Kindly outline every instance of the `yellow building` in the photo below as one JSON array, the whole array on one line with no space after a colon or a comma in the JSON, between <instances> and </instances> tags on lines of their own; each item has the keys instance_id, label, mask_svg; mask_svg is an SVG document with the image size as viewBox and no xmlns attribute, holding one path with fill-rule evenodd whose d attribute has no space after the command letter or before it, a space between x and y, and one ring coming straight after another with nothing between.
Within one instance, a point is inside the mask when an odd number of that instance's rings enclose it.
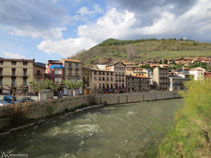
<instances>
[{"instance_id":1,"label":"yellow building","mask_svg":"<svg viewBox=\"0 0 211 158\"><path fill-rule=\"evenodd\" d=\"M0 91L0 93L7 93L9 92L5 89L8 89L12 87L24 87L22 88L25 93L30 92L31 92L31 88L30 84L32 83L33 79L33 68L34 60L20 59L6 59L2 58L1 60L0 58L0 86L2 87Z\"/></svg>"}]
</instances>

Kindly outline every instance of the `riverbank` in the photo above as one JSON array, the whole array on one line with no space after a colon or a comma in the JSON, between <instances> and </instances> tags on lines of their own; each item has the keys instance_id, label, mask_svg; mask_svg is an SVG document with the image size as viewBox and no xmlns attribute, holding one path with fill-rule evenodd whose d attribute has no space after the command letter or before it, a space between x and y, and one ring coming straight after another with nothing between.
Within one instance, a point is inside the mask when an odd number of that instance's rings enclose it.
<instances>
[{"instance_id":1,"label":"riverbank","mask_svg":"<svg viewBox=\"0 0 211 158\"><path fill-rule=\"evenodd\" d=\"M178 111L175 117L177 121L175 128L171 129L168 134L166 138L161 142L159 149L159 154L160 158L210 158L211 156L211 80L209 79L203 81L191 81L186 84L188 91L183 93L184 101L184 107L182 110Z\"/></svg>"},{"instance_id":2,"label":"riverbank","mask_svg":"<svg viewBox=\"0 0 211 158\"><path fill-rule=\"evenodd\" d=\"M50 117L64 112L65 111L74 111L74 110L95 105L103 105L101 104L107 105L118 104L131 103L148 101L152 101L170 99L180 98L180 95L177 94L177 92L152 92L148 93L136 93L114 94L103 95L87 96L80 96L54 100L49 100L37 102L33 102L24 104L11 105L2 107L0 109L0 120L1 124L0 129L5 127L8 128L12 127L12 125L17 125L21 124L24 125L25 120L32 120L41 119L46 117Z\"/></svg>"},{"instance_id":3,"label":"riverbank","mask_svg":"<svg viewBox=\"0 0 211 158\"><path fill-rule=\"evenodd\" d=\"M144 102L120 104L109 105L90 109L72 114L68 112L64 114L59 115L49 118L45 118L45 121L40 124L15 132L1 139L0 144L1 151L14 154L28 154L30 158L50 157L85 158L115 158L119 157L124 158L153 158L153 156L149 157L150 156L148 148L151 144L158 142L166 136L166 130L162 129L174 126L174 112L183 107L182 99L169 99L165 100Z\"/></svg>"}]
</instances>

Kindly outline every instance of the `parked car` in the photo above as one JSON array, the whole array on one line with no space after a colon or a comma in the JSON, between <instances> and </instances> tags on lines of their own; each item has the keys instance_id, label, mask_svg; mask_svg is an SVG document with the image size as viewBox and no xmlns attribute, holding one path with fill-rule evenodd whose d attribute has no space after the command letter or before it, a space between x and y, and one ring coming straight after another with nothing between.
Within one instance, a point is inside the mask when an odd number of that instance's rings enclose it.
<instances>
[{"instance_id":1,"label":"parked car","mask_svg":"<svg viewBox=\"0 0 211 158\"><path fill-rule=\"evenodd\" d=\"M12 96L5 96L4 95L3 100L9 103L10 105L12 102ZM17 97L15 97L14 100L14 104L18 103L17 102Z\"/></svg>"},{"instance_id":2,"label":"parked car","mask_svg":"<svg viewBox=\"0 0 211 158\"><path fill-rule=\"evenodd\" d=\"M0 100L0 106L3 106L11 104L3 100Z\"/></svg>"},{"instance_id":3,"label":"parked car","mask_svg":"<svg viewBox=\"0 0 211 158\"><path fill-rule=\"evenodd\" d=\"M21 98L19 101L18 99L18 103L32 102L36 100L34 100L29 97L25 97Z\"/></svg>"}]
</instances>

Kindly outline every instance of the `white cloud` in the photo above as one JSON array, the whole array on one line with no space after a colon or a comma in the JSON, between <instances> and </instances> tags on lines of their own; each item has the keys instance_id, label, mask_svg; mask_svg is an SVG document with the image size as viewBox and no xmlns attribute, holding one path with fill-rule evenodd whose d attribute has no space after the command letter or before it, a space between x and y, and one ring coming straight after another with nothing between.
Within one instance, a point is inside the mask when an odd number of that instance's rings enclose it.
<instances>
[{"instance_id":1,"label":"white cloud","mask_svg":"<svg viewBox=\"0 0 211 158\"><path fill-rule=\"evenodd\" d=\"M211 2L208 0L200 0L187 11L182 14L178 15L175 14L169 10L160 10L159 18L155 19L151 25L145 26L140 26L140 19L137 19L136 14L127 10L123 10L119 11L114 8L107 11L101 18L97 19L95 23L91 23L84 25L78 26L78 37L74 38L64 39L56 41L44 41L37 47L42 51L50 53L58 53L64 56L69 56L83 49L88 49L95 44L99 43L106 39L110 38L125 39L135 38L158 37L189 37L197 39L200 37L205 38L210 38L211 34Z\"/></svg>"},{"instance_id":2,"label":"white cloud","mask_svg":"<svg viewBox=\"0 0 211 158\"><path fill-rule=\"evenodd\" d=\"M66 30L66 28L55 28L47 30L35 29L37 28L29 27L25 27L24 29L14 28L7 29L10 34L13 35L26 36L34 38L41 38L46 40L47 39L59 39L63 37L63 35L62 31Z\"/></svg>"},{"instance_id":3,"label":"white cloud","mask_svg":"<svg viewBox=\"0 0 211 158\"><path fill-rule=\"evenodd\" d=\"M127 37L130 32L131 27L135 24L136 20L133 13L126 10L122 11L124 12L119 12L114 8L110 10L104 15L104 16L98 19L96 23L89 25L83 25L78 27L78 35L81 37L89 38L95 41L100 42L108 38L123 38Z\"/></svg>"},{"instance_id":4,"label":"white cloud","mask_svg":"<svg viewBox=\"0 0 211 158\"><path fill-rule=\"evenodd\" d=\"M42 42L38 45L38 49L39 49L49 54L57 53L63 56L67 57L72 55L81 50L87 49L92 47L97 44L96 43L90 39L88 39L80 37L81 38L72 39L72 38L60 40L55 41L49 40L44 41Z\"/></svg>"},{"instance_id":5,"label":"white cloud","mask_svg":"<svg viewBox=\"0 0 211 158\"><path fill-rule=\"evenodd\" d=\"M87 7L83 7L79 9L76 13L77 13L83 16L85 15L100 14L104 13L104 10L98 5L94 5L93 10L89 10Z\"/></svg>"},{"instance_id":6,"label":"white cloud","mask_svg":"<svg viewBox=\"0 0 211 158\"><path fill-rule=\"evenodd\" d=\"M3 56L5 56L7 58L12 58L19 59L23 59L26 57L17 53L5 52L4 51Z\"/></svg>"},{"instance_id":7,"label":"white cloud","mask_svg":"<svg viewBox=\"0 0 211 158\"><path fill-rule=\"evenodd\" d=\"M116 38L122 38L127 36L129 32L128 31L132 25L133 24L135 23L135 19L133 13L131 13L127 11L125 11L121 13L119 12L114 8L115 9L112 9L108 12L103 17L98 19L96 23L91 25L83 25L79 26L78 31L78 35L79 37L74 39L72 38L53 41L51 40L47 40L42 42L38 45L38 49L39 49L50 54L55 53L61 54L63 56L70 56L79 51L84 49L88 49L107 38L115 37Z\"/></svg>"}]
</instances>

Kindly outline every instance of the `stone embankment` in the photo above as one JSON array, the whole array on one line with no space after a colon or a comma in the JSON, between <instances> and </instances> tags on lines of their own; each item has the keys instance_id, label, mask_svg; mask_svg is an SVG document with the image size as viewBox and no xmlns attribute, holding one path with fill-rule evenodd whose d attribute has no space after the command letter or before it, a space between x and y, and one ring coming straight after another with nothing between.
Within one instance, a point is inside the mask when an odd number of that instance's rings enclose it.
<instances>
[{"instance_id":1,"label":"stone embankment","mask_svg":"<svg viewBox=\"0 0 211 158\"><path fill-rule=\"evenodd\" d=\"M90 106L103 104L108 105L115 104L132 103L137 102L152 101L168 99L173 99L180 98L180 95L176 92L148 92L150 93L144 92L146 93L135 93L113 94L101 94L93 96L84 96L70 97L62 99L52 100L48 100L44 101L27 103L23 104L11 105L0 107L0 129L3 127L8 126L9 123L11 118L14 114L17 117L21 116L22 117L29 120L30 119L38 119L48 117L67 111L75 110L84 107L88 107Z\"/></svg>"}]
</instances>

